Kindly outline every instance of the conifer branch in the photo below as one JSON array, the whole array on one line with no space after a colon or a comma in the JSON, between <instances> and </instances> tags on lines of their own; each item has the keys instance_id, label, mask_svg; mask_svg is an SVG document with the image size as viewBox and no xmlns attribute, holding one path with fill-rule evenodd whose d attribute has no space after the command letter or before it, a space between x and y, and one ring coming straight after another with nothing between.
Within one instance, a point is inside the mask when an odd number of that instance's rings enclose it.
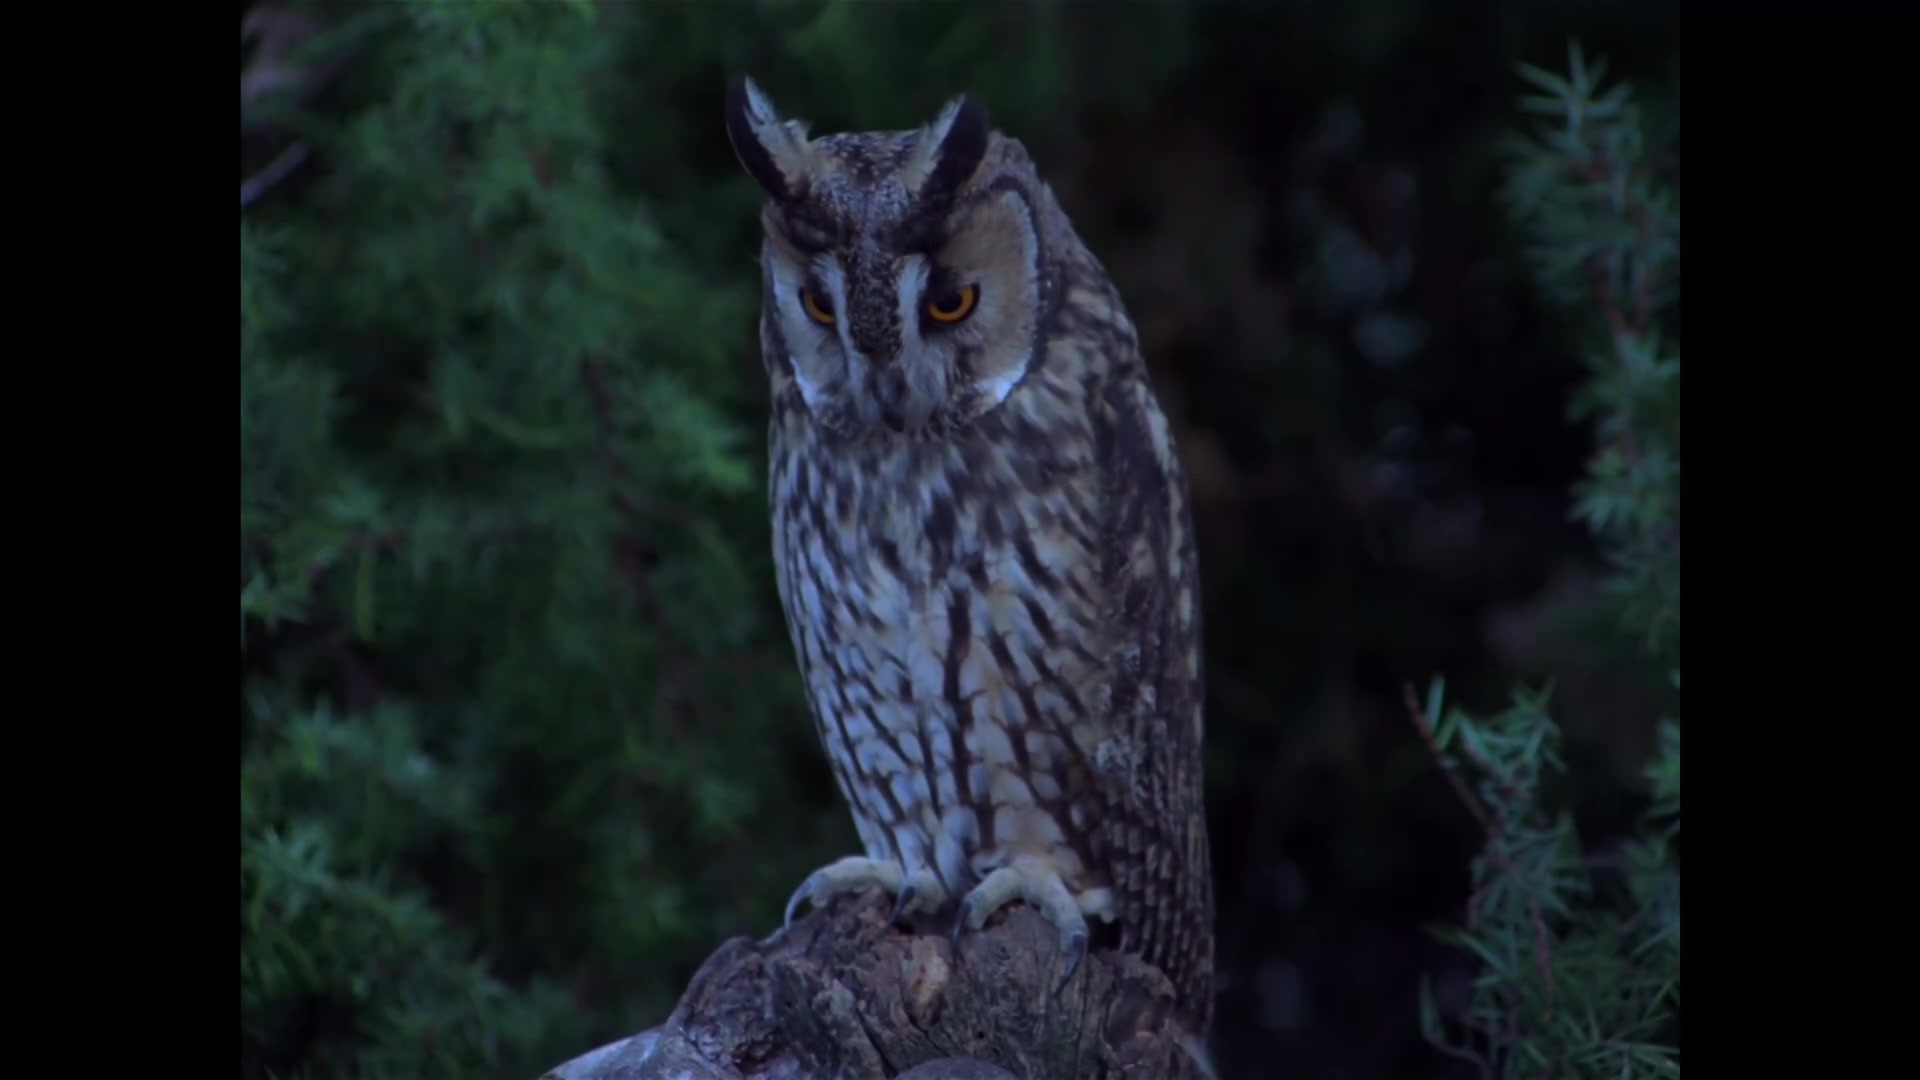
<instances>
[{"instance_id":1,"label":"conifer branch","mask_svg":"<svg viewBox=\"0 0 1920 1080\"><path fill-rule=\"evenodd\" d=\"M1499 869L1527 899L1527 907L1534 938L1534 960L1544 986L1547 1018L1552 1016L1554 990L1552 936L1534 891L1530 889L1511 861L1504 813L1491 813L1474 794L1455 764L1442 752L1437 735L1421 707L1413 685L1403 683L1403 698L1415 727L1431 755L1438 763L1458 797L1481 826L1488 837L1488 851ZM1512 788L1504 775L1470 746L1463 743L1462 750L1483 774L1506 789L1506 795L1516 805L1523 805L1526 794ZM1477 922L1476 914L1481 891L1477 891L1469 902L1469 926Z\"/></svg>"},{"instance_id":2,"label":"conifer branch","mask_svg":"<svg viewBox=\"0 0 1920 1080\"><path fill-rule=\"evenodd\" d=\"M295 142L284 149L266 166L242 183L240 191L240 209L245 210L270 190L289 176L309 159L312 149L305 140Z\"/></svg>"},{"instance_id":3,"label":"conifer branch","mask_svg":"<svg viewBox=\"0 0 1920 1080\"><path fill-rule=\"evenodd\" d=\"M1441 935L1472 953L1483 972L1464 1015L1444 1022L1428 991L1422 994L1421 1028L1432 1046L1471 1061L1485 1039L1484 1074L1521 1077L1678 1077L1678 1048L1659 1041L1677 1034L1678 863L1663 825L1624 842L1624 857L1583 856L1571 816L1563 810L1551 825L1540 799L1542 769L1565 770L1557 755L1558 732L1540 698L1522 694L1512 709L1483 724L1455 711L1442 720L1436 702L1423 712L1410 685L1404 695L1416 728L1463 804L1488 831L1463 929L1449 928ZM1575 399L1575 412L1597 418L1600 441L1575 492L1575 516L1591 528L1612 568L1609 593L1628 602L1621 613L1650 616L1649 653L1677 676L1678 653L1666 651L1678 619L1678 357L1658 348L1658 311L1678 261L1677 202L1657 184L1668 161L1640 107L1623 86L1600 91L1604 63L1587 64L1574 43L1565 76L1522 64L1521 75L1544 94L1522 98L1523 110L1555 119L1552 129L1516 140L1505 191L1514 222L1525 234L1537 283L1575 318L1606 334L1585 358L1590 377ZM1678 799L1677 734L1647 771L1655 786L1655 810ZM1595 871L1603 867L1620 869L1625 889L1602 894ZM1471 786L1442 747L1454 748L1482 781ZM1443 1029L1450 1021L1465 1030L1464 1045L1450 1042ZM1539 980L1527 977L1524 958L1529 937ZM1566 1002L1555 1022L1556 993Z\"/></svg>"},{"instance_id":4,"label":"conifer branch","mask_svg":"<svg viewBox=\"0 0 1920 1080\"><path fill-rule=\"evenodd\" d=\"M616 559L638 601L645 608L649 593L646 577L646 557L638 541L641 534L639 511L630 493L630 476L616 446L616 428L612 393L607 380L604 361L589 358L581 363L581 372L593 415L596 438L608 484L609 496L624 527L616 541Z\"/></svg>"}]
</instances>

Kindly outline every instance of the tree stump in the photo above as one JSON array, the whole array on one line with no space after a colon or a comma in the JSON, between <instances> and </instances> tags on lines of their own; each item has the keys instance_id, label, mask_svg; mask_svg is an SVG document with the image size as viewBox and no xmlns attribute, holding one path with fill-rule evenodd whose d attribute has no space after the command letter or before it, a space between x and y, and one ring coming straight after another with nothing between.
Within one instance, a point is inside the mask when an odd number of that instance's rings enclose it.
<instances>
[{"instance_id":1,"label":"tree stump","mask_svg":"<svg viewBox=\"0 0 1920 1080\"><path fill-rule=\"evenodd\" d=\"M1056 996L1064 961L1057 931L1026 905L1014 904L980 930L962 934L956 951L944 927L899 928L887 924L890 903L876 891L817 909L763 942L735 937L712 954L691 980L678 1006L662 1025L574 1059L548 1072L541 1080L1089 1080L1206 1080L1199 1044L1172 1019L1173 987L1161 972L1132 956L1094 950Z\"/></svg>"}]
</instances>

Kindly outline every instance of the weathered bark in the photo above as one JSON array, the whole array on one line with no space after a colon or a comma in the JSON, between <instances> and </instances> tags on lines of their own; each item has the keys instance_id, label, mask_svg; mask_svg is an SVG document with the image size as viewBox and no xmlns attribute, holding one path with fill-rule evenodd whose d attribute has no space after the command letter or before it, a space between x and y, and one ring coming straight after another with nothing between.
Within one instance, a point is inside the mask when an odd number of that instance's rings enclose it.
<instances>
[{"instance_id":1,"label":"weathered bark","mask_svg":"<svg viewBox=\"0 0 1920 1080\"><path fill-rule=\"evenodd\" d=\"M1187 1049L1188 1037L1171 1016L1174 989L1162 973L1131 956L1094 951L1056 996L1063 960L1057 931L1025 905L1016 905L980 931L962 934L957 952L940 926L911 930L887 926L888 903L875 892L810 913L763 943L737 937L721 946L693 977L673 1014L661 1026L581 1056L548 1072L542 1080L1032 1080L1103 1078L1201 1080L1206 1075Z\"/></svg>"}]
</instances>

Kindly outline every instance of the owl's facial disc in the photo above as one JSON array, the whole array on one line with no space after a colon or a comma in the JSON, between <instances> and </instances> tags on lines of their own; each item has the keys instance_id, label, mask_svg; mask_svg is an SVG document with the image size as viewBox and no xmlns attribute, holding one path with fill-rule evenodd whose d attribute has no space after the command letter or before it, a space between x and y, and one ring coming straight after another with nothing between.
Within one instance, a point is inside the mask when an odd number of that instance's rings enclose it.
<instances>
[{"instance_id":1,"label":"owl's facial disc","mask_svg":"<svg viewBox=\"0 0 1920 1080\"><path fill-rule=\"evenodd\" d=\"M920 244L905 250L885 244L887 229L861 230L861 241L811 255L776 240L768 244L776 314L794 364L796 381L810 409L837 412L857 427L900 432L964 424L1003 402L1029 370L1037 351L1043 246L1023 189L1008 183L961 200L949 220Z\"/></svg>"},{"instance_id":2,"label":"owl's facial disc","mask_svg":"<svg viewBox=\"0 0 1920 1080\"><path fill-rule=\"evenodd\" d=\"M752 84L743 84L730 101L729 131L743 164L767 193L765 262L774 319L796 386L813 417L836 429L903 432L964 424L1004 401L1028 369L1036 352L1044 249L1025 178L1004 168L1005 141L993 135L977 102L958 98L919 131L839 135L808 141L803 124L781 120Z\"/></svg>"},{"instance_id":3,"label":"owl's facial disc","mask_svg":"<svg viewBox=\"0 0 1920 1080\"><path fill-rule=\"evenodd\" d=\"M937 343L924 339L919 332L924 310L936 302L950 305L937 310L950 319L965 314L946 292L931 300L930 281L947 290L946 273L936 272L924 254L897 256L871 241L851 248L839 248L793 262L776 257L774 294L793 349L796 381L810 409L835 412L863 428L882 427L898 432L925 427L947 397L950 368Z\"/></svg>"},{"instance_id":4,"label":"owl's facial disc","mask_svg":"<svg viewBox=\"0 0 1920 1080\"><path fill-rule=\"evenodd\" d=\"M938 311L926 311L937 323L933 330L952 352L952 390L949 408L957 422L972 419L1001 404L1036 362L1041 346L1040 322L1045 306L1043 283L1046 250L1025 185L1016 179L1006 177L962 202L955 212L937 258L952 286L973 286L970 313L949 325L938 325Z\"/></svg>"}]
</instances>

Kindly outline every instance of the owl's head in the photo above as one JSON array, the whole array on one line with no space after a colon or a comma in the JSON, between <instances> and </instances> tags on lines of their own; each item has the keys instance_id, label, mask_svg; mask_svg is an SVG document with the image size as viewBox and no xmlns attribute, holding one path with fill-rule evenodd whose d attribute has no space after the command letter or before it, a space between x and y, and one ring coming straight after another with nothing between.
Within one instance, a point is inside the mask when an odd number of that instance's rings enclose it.
<instances>
[{"instance_id":1,"label":"owl's head","mask_svg":"<svg viewBox=\"0 0 1920 1080\"><path fill-rule=\"evenodd\" d=\"M814 421L843 434L951 430L995 408L1021 383L1043 345L1041 332L1054 292L1048 240L1057 236L1059 212L1019 143L992 130L983 107L973 97L956 98L919 130L809 136L804 122L780 119L769 99L748 79L739 79L728 94L726 127L737 157L765 192L763 335L777 387L789 377Z\"/></svg>"}]
</instances>

